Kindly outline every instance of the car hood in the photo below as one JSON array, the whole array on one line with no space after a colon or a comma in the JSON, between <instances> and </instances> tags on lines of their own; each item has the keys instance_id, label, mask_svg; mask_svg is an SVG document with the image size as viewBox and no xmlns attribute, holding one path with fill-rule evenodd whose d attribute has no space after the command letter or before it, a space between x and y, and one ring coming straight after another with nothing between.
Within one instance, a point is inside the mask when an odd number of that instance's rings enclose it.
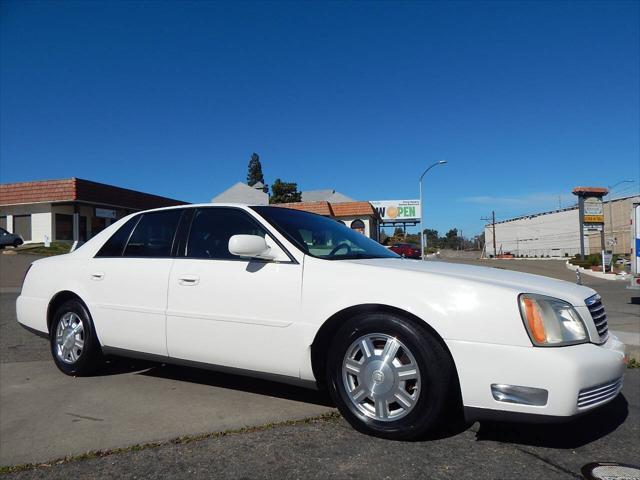
<instances>
[{"instance_id":1,"label":"car hood","mask_svg":"<svg viewBox=\"0 0 640 480\"><path fill-rule=\"evenodd\" d=\"M593 289L565 281L543 276L500 269L491 267L477 266L436 261L427 261L409 260L397 258L382 258L378 259L347 260L354 263L398 271L403 271L458 278L462 281L468 281L494 285L516 290L520 293L534 293L551 296L565 300L575 306L585 306L585 299L597 293Z\"/></svg>"}]
</instances>

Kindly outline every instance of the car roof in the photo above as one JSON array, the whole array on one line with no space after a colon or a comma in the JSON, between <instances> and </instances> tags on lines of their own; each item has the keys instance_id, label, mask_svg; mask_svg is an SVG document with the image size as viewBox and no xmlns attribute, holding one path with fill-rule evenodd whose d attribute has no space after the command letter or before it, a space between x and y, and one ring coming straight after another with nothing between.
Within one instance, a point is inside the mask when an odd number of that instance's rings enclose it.
<instances>
[{"instance_id":1,"label":"car roof","mask_svg":"<svg viewBox=\"0 0 640 480\"><path fill-rule=\"evenodd\" d=\"M138 211L134 213L140 213L156 211L160 211L185 208L212 207L212 206L219 207L229 207L246 209L256 205L251 204L239 203L210 203L204 203L190 204L180 205L150 209Z\"/></svg>"}]
</instances>

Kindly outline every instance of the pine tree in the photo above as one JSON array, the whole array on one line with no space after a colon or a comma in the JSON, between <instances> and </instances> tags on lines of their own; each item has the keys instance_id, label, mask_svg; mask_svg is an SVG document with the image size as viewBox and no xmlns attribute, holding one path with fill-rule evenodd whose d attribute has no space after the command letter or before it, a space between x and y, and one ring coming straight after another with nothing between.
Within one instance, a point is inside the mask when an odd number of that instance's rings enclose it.
<instances>
[{"instance_id":1,"label":"pine tree","mask_svg":"<svg viewBox=\"0 0 640 480\"><path fill-rule=\"evenodd\" d=\"M260 182L264 184L264 178L261 163L258 154L254 152L251 156L248 166L247 183L249 186L253 186L257 183Z\"/></svg>"},{"instance_id":2,"label":"pine tree","mask_svg":"<svg viewBox=\"0 0 640 480\"><path fill-rule=\"evenodd\" d=\"M297 183L289 182L282 182L278 177L271 186L272 194L269 202L273 204L278 203L284 203L301 202L301 192L298 192L297 187Z\"/></svg>"}]
</instances>

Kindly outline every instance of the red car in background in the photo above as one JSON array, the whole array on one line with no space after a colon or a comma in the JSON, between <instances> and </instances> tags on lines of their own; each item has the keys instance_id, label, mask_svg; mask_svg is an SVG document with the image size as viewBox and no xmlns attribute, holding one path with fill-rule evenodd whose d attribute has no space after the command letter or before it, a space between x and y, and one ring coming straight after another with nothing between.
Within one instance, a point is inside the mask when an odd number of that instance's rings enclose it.
<instances>
[{"instance_id":1,"label":"red car in background","mask_svg":"<svg viewBox=\"0 0 640 480\"><path fill-rule=\"evenodd\" d=\"M414 245L407 243L394 243L389 249L394 252L406 258L410 258L417 259L421 258L420 248Z\"/></svg>"}]
</instances>

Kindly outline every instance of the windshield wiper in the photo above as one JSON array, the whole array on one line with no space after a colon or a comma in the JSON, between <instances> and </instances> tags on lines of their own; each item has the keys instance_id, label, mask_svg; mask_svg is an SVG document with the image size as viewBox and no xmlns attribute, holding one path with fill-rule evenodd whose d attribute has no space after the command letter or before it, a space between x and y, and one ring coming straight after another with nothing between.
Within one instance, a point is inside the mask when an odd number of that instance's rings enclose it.
<instances>
[{"instance_id":1,"label":"windshield wiper","mask_svg":"<svg viewBox=\"0 0 640 480\"><path fill-rule=\"evenodd\" d=\"M352 253L354 254L349 254L329 257L325 257L334 260L339 260L360 259L365 259L388 258L394 258L391 257L376 255L361 253Z\"/></svg>"}]
</instances>

